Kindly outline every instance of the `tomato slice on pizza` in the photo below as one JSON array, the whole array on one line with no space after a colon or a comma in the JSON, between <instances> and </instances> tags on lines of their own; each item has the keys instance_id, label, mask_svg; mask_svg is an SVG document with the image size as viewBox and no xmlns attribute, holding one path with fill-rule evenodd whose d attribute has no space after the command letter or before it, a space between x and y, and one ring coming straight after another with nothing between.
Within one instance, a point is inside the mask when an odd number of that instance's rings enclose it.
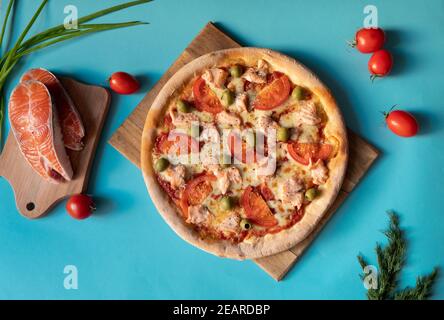
<instances>
[{"instance_id":1,"label":"tomato slice on pizza","mask_svg":"<svg viewBox=\"0 0 444 320\"><path fill-rule=\"evenodd\" d=\"M309 143L304 143L292 142L287 145L287 149L291 157L298 162L304 165L309 165L310 161L315 162L319 160L328 160L333 152L333 146L329 144Z\"/></svg>"},{"instance_id":2,"label":"tomato slice on pizza","mask_svg":"<svg viewBox=\"0 0 444 320\"><path fill-rule=\"evenodd\" d=\"M205 173L199 175L188 182L186 185L182 195L181 202L180 200L182 212L185 218L188 217L188 208L191 206L199 205L209 196L213 189L211 183L217 179L213 174L209 173Z\"/></svg>"},{"instance_id":3,"label":"tomato slice on pizza","mask_svg":"<svg viewBox=\"0 0 444 320\"><path fill-rule=\"evenodd\" d=\"M163 133L159 135L156 141L156 148L158 152L163 153L173 153L177 155L184 154L189 154L193 152L199 152L199 143L195 139L190 136L183 133L171 131L167 133Z\"/></svg>"},{"instance_id":4,"label":"tomato slice on pizza","mask_svg":"<svg viewBox=\"0 0 444 320\"><path fill-rule=\"evenodd\" d=\"M246 216L254 223L260 226L265 227L271 227L276 226L278 222L273 215L265 200L262 197L252 186L247 187L242 195L240 202L245 211Z\"/></svg>"},{"instance_id":5,"label":"tomato slice on pizza","mask_svg":"<svg viewBox=\"0 0 444 320\"><path fill-rule=\"evenodd\" d=\"M256 152L255 147L247 145L249 144L241 138L238 133L231 131L227 138L229 149L232 156L233 156L238 160L244 163L254 163L258 161L258 156Z\"/></svg>"},{"instance_id":6,"label":"tomato slice on pizza","mask_svg":"<svg viewBox=\"0 0 444 320\"><path fill-rule=\"evenodd\" d=\"M195 100L195 106L199 111L203 111L215 114L222 112L224 109L218 97L217 96L206 83L202 77L199 77L195 82L193 88L193 92Z\"/></svg>"},{"instance_id":7,"label":"tomato slice on pizza","mask_svg":"<svg viewBox=\"0 0 444 320\"><path fill-rule=\"evenodd\" d=\"M291 85L288 77L281 73L275 73L272 78L274 79L265 87L258 93L253 105L254 108L258 110L271 110L279 106L288 99L291 89Z\"/></svg>"}]
</instances>

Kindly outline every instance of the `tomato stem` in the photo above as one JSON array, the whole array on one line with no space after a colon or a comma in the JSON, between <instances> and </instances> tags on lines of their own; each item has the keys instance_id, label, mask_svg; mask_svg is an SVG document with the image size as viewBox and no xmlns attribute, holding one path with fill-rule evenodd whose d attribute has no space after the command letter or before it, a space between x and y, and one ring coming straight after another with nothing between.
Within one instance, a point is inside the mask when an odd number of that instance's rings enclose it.
<instances>
[{"instance_id":1,"label":"tomato stem","mask_svg":"<svg viewBox=\"0 0 444 320\"><path fill-rule=\"evenodd\" d=\"M355 48L357 44L356 40L351 40L353 41L347 40L346 41L347 43L350 47Z\"/></svg>"},{"instance_id":2,"label":"tomato stem","mask_svg":"<svg viewBox=\"0 0 444 320\"><path fill-rule=\"evenodd\" d=\"M380 76L375 74L372 74L370 77L371 82L374 83L374 81L376 78L380 78Z\"/></svg>"},{"instance_id":3,"label":"tomato stem","mask_svg":"<svg viewBox=\"0 0 444 320\"><path fill-rule=\"evenodd\" d=\"M383 111L381 112L384 116L386 118L388 117L390 113L394 110L395 107L397 107L397 104L395 104L387 111Z\"/></svg>"}]
</instances>

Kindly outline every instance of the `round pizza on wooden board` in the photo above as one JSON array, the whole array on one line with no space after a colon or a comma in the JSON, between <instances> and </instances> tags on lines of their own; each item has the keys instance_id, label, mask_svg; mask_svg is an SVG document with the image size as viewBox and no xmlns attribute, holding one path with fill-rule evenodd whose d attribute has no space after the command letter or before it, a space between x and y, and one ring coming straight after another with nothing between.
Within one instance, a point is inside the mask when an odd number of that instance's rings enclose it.
<instances>
[{"instance_id":1,"label":"round pizza on wooden board","mask_svg":"<svg viewBox=\"0 0 444 320\"><path fill-rule=\"evenodd\" d=\"M143 134L141 159L143 175L152 200L163 218L177 234L190 243L215 255L238 259L259 258L287 250L306 238L319 222L337 196L345 174L348 157L348 145L346 131L341 113L330 92L311 71L295 60L272 50L256 48L238 48L218 51L199 57L183 67L167 82L153 103L147 116Z\"/></svg>"}]
</instances>

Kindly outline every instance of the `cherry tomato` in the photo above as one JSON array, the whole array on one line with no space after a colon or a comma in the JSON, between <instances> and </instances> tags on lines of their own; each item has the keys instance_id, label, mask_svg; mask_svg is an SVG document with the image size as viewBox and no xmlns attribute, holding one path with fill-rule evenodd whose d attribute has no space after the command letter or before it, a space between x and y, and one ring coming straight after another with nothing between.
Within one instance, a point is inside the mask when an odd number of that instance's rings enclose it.
<instances>
[{"instance_id":1,"label":"cherry tomato","mask_svg":"<svg viewBox=\"0 0 444 320\"><path fill-rule=\"evenodd\" d=\"M76 219L82 220L88 218L92 213L95 209L95 205L91 196L81 194L77 194L70 197L66 205L66 209L70 216Z\"/></svg>"},{"instance_id":2,"label":"cherry tomato","mask_svg":"<svg viewBox=\"0 0 444 320\"><path fill-rule=\"evenodd\" d=\"M372 78L377 77L383 77L389 74L393 66L393 58L390 52L386 50L379 50L372 55L368 63L368 67L371 74L372 74Z\"/></svg>"},{"instance_id":3,"label":"cherry tomato","mask_svg":"<svg viewBox=\"0 0 444 320\"><path fill-rule=\"evenodd\" d=\"M253 105L254 108L260 110L269 110L273 109L277 107L281 104L289 97L291 86L289 79L286 75L279 73L275 72L272 76L273 80L270 84L265 87L258 93Z\"/></svg>"},{"instance_id":4,"label":"cherry tomato","mask_svg":"<svg viewBox=\"0 0 444 320\"><path fill-rule=\"evenodd\" d=\"M200 76L195 82L193 86L193 93L195 100L195 107L200 111L205 111L214 114L216 114L224 110L224 108L215 93L209 88L205 82Z\"/></svg>"},{"instance_id":5,"label":"cherry tomato","mask_svg":"<svg viewBox=\"0 0 444 320\"><path fill-rule=\"evenodd\" d=\"M381 28L363 28L358 30L355 36L355 40L352 45L358 49L362 53L372 53L377 51L381 49L386 40L385 33Z\"/></svg>"},{"instance_id":6,"label":"cherry tomato","mask_svg":"<svg viewBox=\"0 0 444 320\"><path fill-rule=\"evenodd\" d=\"M399 110L389 112L386 116L386 122L390 130L397 135L403 137L411 137L416 135L419 130L419 126L416 120L413 115L405 111Z\"/></svg>"},{"instance_id":7,"label":"cherry tomato","mask_svg":"<svg viewBox=\"0 0 444 320\"><path fill-rule=\"evenodd\" d=\"M249 220L258 225L264 227L270 227L277 226L278 222L271 211L266 202L260 194L251 186L250 186L245 189L241 197L240 203L244 209L246 215Z\"/></svg>"},{"instance_id":8,"label":"cherry tomato","mask_svg":"<svg viewBox=\"0 0 444 320\"><path fill-rule=\"evenodd\" d=\"M125 95L134 93L140 89L140 85L137 79L133 76L125 72L114 72L109 79L111 89L117 93L120 94L125 94Z\"/></svg>"}]
</instances>

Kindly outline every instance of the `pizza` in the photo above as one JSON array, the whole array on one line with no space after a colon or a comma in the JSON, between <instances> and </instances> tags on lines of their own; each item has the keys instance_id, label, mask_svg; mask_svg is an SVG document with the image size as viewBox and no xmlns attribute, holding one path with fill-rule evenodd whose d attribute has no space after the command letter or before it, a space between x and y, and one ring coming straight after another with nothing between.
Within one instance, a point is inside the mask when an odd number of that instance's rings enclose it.
<instances>
[{"instance_id":1,"label":"pizza","mask_svg":"<svg viewBox=\"0 0 444 320\"><path fill-rule=\"evenodd\" d=\"M267 49L251 48L241 48L217 51L198 58L183 67L164 86L151 106L146 120L142 141L142 170L151 198L159 212L176 233L195 246L219 256L240 259L264 257L291 248L306 237L316 226L336 197L343 181L348 159L347 135L340 111L330 92L312 72L292 58Z\"/></svg>"}]
</instances>

